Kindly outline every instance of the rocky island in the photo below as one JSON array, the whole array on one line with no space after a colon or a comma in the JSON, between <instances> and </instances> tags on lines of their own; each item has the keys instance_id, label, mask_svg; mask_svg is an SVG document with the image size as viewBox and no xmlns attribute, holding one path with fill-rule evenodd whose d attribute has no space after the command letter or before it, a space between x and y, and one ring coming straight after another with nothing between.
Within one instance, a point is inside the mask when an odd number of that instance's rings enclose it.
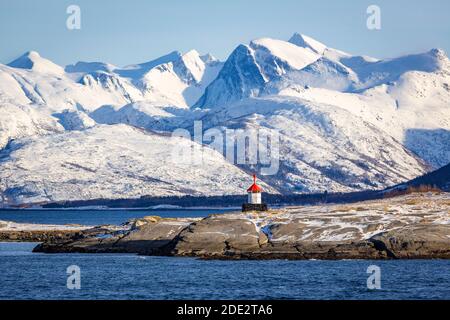
<instances>
[{"instance_id":1,"label":"rocky island","mask_svg":"<svg viewBox=\"0 0 450 320\"><path fill-rule=\"evenodd\" d=\"M133 253L145 255L185 256L209 259L409 259L450 258L450 193L428 193L410 194L388 199L367 201L350 204L333 204L310 206L289 207L260 212L214 214L204 218L163 218L152 216L129 221L121 226L99 226L95 227L67 226L58 230L53 226L45 231L38 228L15 229L11 240L11 228L5 228L5 221L0 226L0 239L8 240L5 235L10 234L9 240L44 241L34 249L35 252L56 253L80 252L85 253ZM40 237L31 235L40 233Z\"/></svg>"}]
</instances>

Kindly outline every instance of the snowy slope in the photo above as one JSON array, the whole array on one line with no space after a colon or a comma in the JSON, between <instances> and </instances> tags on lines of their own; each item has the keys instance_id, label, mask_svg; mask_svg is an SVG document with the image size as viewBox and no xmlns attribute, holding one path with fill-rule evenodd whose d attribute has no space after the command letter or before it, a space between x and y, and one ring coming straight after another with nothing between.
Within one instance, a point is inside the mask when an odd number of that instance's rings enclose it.
<instances>
[{"instance_id":1,"label":"snowy slope","mask_svg":"<svg viewBox=\"0 0 450 320\"><path fill-rule=\"evenodd\" d=\"M194 104L200 97L203 93L206 86L216 77L223 64L213 59L205 63L197 51L192 50L181 56L175 61L160 65L154 68L144 75L141 80L145 90L145 96L160 104L170 104L174 106L188 107Z\"/></svg>"},{"instance_id":2,"label":"snowy slope","mask_svg":"<svg viewBox=\"0 0 450 320\"><path fill-rule=\"evenodd\" d=\"M65 110L64 112L57 114L52 115L57 118L59 122L64 128L64 129L69 131L72 130L82 130L94 127L97 123L85 113L81 111L73 111Z\"/></svg>"},{"instance_id":3,"label":"snowy slope","mask_svg":"<svg viewBox=\"0 0 450 320\"><path fill-rule=\"evenodd\" d=\"M7 146L8 143L12 140L34 135L44 135L61 132L65 129L59 124L57 120L44 110L40 110L27 105L14 104L0 101L0 150Z\"/></svg>"},{"instance_id":4,"label":"snowy slope","mask_svg":"<svg viewBox=\"0 0 450 320\"><path fill-rule=\"evenodd\" d=\"M184 128L192 125L193 121L200 118L206 113L202 110L193 110L177 107L156 105L150 102L143 101L128 104L122 107L115 107L107 105L100 108L90 113L90 117L100 124L118 124L122 123L149 130L166 132L171 132L178 128Z\"/></svg>"},{"instance_id":5,"label":"snowy slope","mask_svg":"<svg viewBox=\"0 0 450 320\"><path fill-rule=\"evenodd\" d=\"M172 154L177 147L192 149L194 142L189 140L151 133L125 125L100 126L82 131L70 131L38 138L29 138L11 143L8 149L0 153L0 177L2 194L10 204L21 203L102 198L133 198L145 195L161 196L166 195L237 194L249 184L249 175L226 161L220 154L208 148L202 148L204 161L191 164L172 159ZM267 190L274 190L264 184Z\"/></svg>"},{"instance_id":6,"label":"snowy slope","mask_svg":"<svg viewBox=\"0 0 450 320\"><path fill-rule=\"evenodd\" d=\"M272 87L272 94L286 95L300 98L314 104L327 104L334 107L343 108L375 126L393 137L436 169L450 162L450 111L448 103L450 99L450 73L448 67L444 67L434 72L409 71L403 74L393 82L382 84L360 92L343 92L320 86L308 88L291 82L278 83Z\"/></svg>"},{"instance_id":7,"label":"snowy slope","mask_svg":"<svg viewBox=\"0 0 450 320\"><path fill-rule=\"evenodd\" d=\"M306 48L307 48L318 54L323 55L328 49L326 45L312 38L302 34L298 33L294 33L294 34L289 40L289 42L299 47Z\"/></svg>"},{"instance_id":8,"label":"snowy slope","mask_svg":"<svg viewBox=\"0 0 450 320\"><path fill-rule=\"evenodd\" d=\"M261 177L266 182L285 192L300 192L349 191L380 188L410 179L426 172L427 166L403 146L400 142L361 118L342 108L316 103L312 104L299 98L282 96L267 96L263 98L246 99L218 112L206 115L202 120L212 127L231 126L236 129L258 128L260 130L277 130L280 134L280 169L276 175ZM251 171L251 166L244 164L243 168Z\"/></svg>"}]
</instances>

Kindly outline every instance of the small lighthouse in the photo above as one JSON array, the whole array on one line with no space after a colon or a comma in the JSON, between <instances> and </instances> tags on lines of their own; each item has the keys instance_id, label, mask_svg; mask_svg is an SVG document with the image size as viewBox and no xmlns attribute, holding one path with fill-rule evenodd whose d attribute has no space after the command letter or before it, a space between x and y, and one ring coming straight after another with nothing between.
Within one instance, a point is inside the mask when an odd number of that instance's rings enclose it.
<instances>
[{"instance_id":1,"label":"small lighthouse","mask_svg":"<svg viewBox=\"0 0 450 320\"><path fill-rule=\"evenodd\" d=\"M248 197L248 201L242 205L242 210L243 212L250 211L267 211L267 204L262 203L261 195L262 193L262 188L256 184L256 176L254 173L253 178L253 184L247 189Z\"/></svg>"}]
</instances>

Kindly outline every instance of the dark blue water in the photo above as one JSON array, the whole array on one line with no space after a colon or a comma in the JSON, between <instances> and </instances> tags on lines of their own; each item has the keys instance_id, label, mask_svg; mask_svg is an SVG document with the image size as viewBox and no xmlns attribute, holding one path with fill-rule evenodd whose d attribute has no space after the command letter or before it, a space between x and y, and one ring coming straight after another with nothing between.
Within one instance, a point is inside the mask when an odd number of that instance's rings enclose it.
<instances>
[{"instance_id":1,"label":"dark blue water","mask_svg":"<svg viewBox=\"0 0 450 320\"><path fill-rule=\"evenodd\" d=\"M160 257L146 257L118 254L38 254L30 252L34 244L26 243L0 243L0 299L450 299L450 261L439 260L365 261L287 261L283 260L263 261L205 261L188 258ZM66 284L67 279L66 268L71 265L78 265L81 271L81 290L68 290ZM381 267L381 290L367 290L367 267L373 264Z\"/></svg>"},{"instance_id":2,"label":"dark blue water","mask_svg":"<svg viewBox=\"0 0 450 320\"><path fill-rule=\"evenodd\" d=\"M74 224L93 225L112 224L119 225L133 218L138 218L146 216L153 215L164 217L205 217L213 213L223 213L237 210L235 209L171 209L169 210L0 210L0 220L31 223L52 224Z\"/></svg>"}]
</instances>

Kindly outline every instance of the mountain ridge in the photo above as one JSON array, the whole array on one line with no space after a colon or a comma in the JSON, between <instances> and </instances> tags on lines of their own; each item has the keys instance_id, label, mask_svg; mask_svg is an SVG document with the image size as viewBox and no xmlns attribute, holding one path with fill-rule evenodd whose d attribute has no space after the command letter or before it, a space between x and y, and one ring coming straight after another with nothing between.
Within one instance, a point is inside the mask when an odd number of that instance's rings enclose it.
<instances>
[{"instance_id":1,"label":"mountain ridge","mask_svg":"<svg viewBox=\"0 0 450 320\"><path fill-rule=\"evenodd\" d=\"M126 143L117 148L119 136L132 145L143 143L142 147L161 149L161 145L172 145L171 131L180 128L192 132L193 121L202 121L204 130L217 128L223 134L227 128L238 130L255 129L265 132L276 129L280 134L280 169L273 176L260 176L267 189L288 193L345 192L384 188L421 175L450 162L450 63L444 51L437 49L386 60L353 55L327 46L305 35L295 34L287 41L265 38L238 45L224 63L209 54L202 55L194 50L183 53L176 51L147 62L121 67L102 62L79 62L62 68L32 51L5 65L0 65L0 168L8 168L0 173L0 194L13 204L52 198L61 201L74 198L70 190L119 190L122 197L143 196L147 187L152 197L168 194L212 193L204 186L207 180L219 191L229 195L230 188L219 184L213 168L203 167L203 178L184 176L188 188L178 179L172 191L158 187L158 166L162 159L170 157L170 150L164 150L165 157L156 158L149 152L147 158L136 155L125 171L136 177L144 166L152 179L132 182L122 179L113 183L107 175L115 176L114 168L127 168L126 159L119 156ZM99 140L91 148L102 148L115 155L107 166L103 166L105 159L101 154L94 153L102 172L101 176L71 181L73 189L65 187L64 177L75 177L78 170L83 170L91 155L83 153L82 139ZM227 168L231 175L226 180L241 188L247 175L262 168L248 164L231 164L219 154L208 153L208 160ZM40 162L40 172L23 165L33 153L39 154L55 167ZM52 144L61 145L74 165L63 165L61 152L52 149ZM168 136L166 143L158 144L144 137L147 133ZM102 195L86 192L82 200ZM42 147L52 151L53 157L41 152ZM45 175L56 178L43 184ZM207 142L203 141L202 148L210 149ZM140 129L130 133L128 126ZM14 144L18 150L6 148ZM173 164L175 172L180 164ZM156 161L149 167L147 161Z\"/></svg>"}]
</instances>

